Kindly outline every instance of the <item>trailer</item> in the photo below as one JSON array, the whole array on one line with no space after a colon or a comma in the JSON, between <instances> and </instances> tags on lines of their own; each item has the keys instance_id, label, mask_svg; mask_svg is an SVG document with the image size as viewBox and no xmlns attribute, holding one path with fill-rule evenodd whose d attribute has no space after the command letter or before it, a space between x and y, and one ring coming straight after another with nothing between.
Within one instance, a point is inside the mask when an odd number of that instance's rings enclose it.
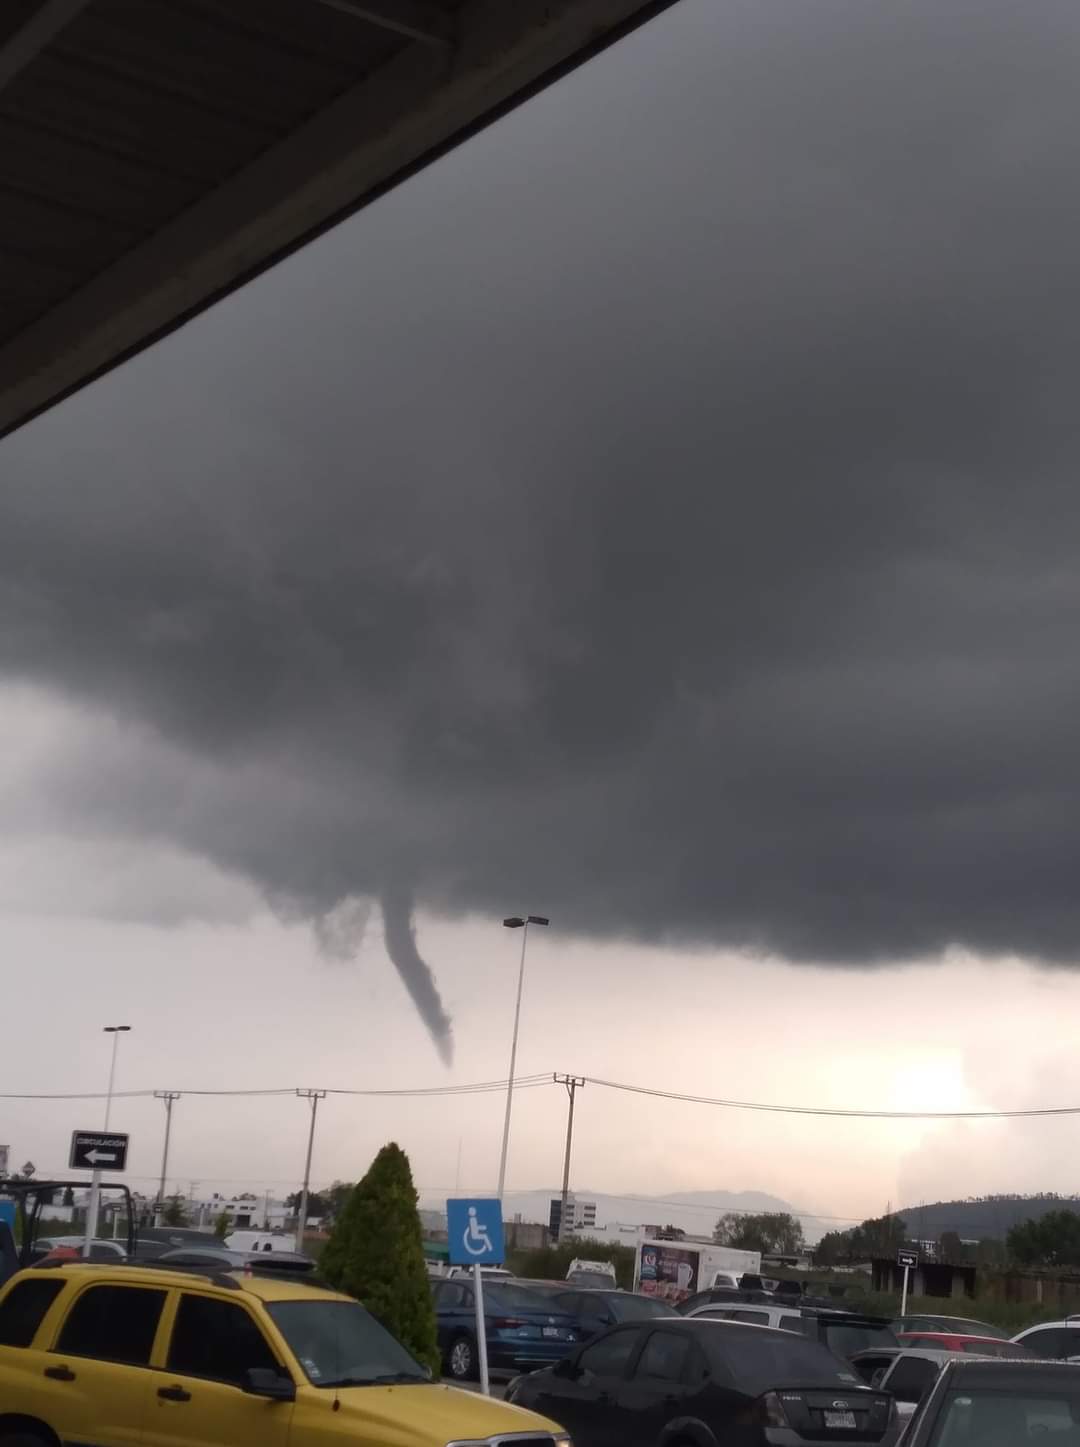
<instances>
[{"instance_id":1,"label":"trailer","mask_svg":"<svg viewBox=\"0 0 1080 1447\"><path fill-rule=\"evenodd\" d=\"M676 1304L698 1292L716 1287L738 1287L743 1276L760 1274L761 1253L687 1240L662 1240L646 1238L638 1241L635 1258L634 1291Z\"/></svg>"}]
</instances>

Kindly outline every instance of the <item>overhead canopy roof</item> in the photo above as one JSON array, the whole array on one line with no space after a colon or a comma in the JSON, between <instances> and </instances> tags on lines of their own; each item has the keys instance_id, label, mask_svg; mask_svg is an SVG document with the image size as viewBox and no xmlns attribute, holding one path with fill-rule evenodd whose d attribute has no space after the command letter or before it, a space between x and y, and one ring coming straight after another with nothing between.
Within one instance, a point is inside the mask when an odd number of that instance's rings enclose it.
<instances>
[{"instance_id":1,"label":"overhead canopy roof","mask_svg":"<svg viewBox=\"0 0 1080 1447\"><path fill-rule=\"evenodd\" d=\"M190 317L630 28L667 7L673 0L2 0L0 10L0 436Z\"/></svg>"}]
</instances>

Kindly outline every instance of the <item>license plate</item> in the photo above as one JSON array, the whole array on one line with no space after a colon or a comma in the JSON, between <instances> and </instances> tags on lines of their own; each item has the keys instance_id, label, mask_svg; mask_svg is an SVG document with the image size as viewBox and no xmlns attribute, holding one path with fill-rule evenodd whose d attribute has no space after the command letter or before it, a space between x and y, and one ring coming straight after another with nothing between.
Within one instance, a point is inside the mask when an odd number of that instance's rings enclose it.
<instances>
[{"instance_id":1,"label":"license plate","mask_svg":"<svg viewBox=\"0 0 1080 1447\"><path fill-rule=\"evenodd\" d=\"M824 1426L828 1429L835 1429L856 1430L857 1424L855 1413L850 1411L826 1411L824 1413Z\"/></svg>"},{"instance_id":2,"label":"license plate","mask_svg":"<svg viewBox=\"0 0 1080 1447\"><path fill-rule=\"evenodd\" d=\"M556 1339L560 1337L561 1333L559 1328L555 1327L542 1327L542 1336L545 1338L552 1338Z\"/></svg>"}]
</instances>

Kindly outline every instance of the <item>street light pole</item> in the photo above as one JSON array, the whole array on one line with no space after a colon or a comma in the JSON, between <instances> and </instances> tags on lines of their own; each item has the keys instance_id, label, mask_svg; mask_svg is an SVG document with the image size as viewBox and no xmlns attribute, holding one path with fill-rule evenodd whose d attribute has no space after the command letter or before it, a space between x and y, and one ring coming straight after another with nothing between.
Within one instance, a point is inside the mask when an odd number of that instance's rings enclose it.
<instances>
[{"instance_id":1,"label":"street light pole","mask_svg":"<svg viewBox=\"0 0 1080 1447\"><path fill-rule=\"evenodd\" d=\"M83 1252L85 1259L90 1257L92 1243L96 1235L99 1214L101 1170L95 1167L91 1180L91 1190ZM107 1134L110 1122L119 1035L130 1031L130 1025L103 1026L103 1033L112 1034L112 1046L109 1078L104 1117L103 1133Z\"/></svg>"},{"instance_id":2,"label":"street light pole","mask_svg":"<svg viewBox=\"0 0 1080 1447\"><path fill-rule=\"evenodd\" d=\"M311 1114L304 1175L298 1214L295 1248L297 1252L302 1252L308 1205L311 1166L318 1102L326 1096L326 1090L310 1089L297 1089L297 1095L310 1101Z\"/></svg>"},{"instance_id":3,"label":"street light pole","mask_svg":"<svg viewBox=\"0 0 1080 1447\"><path fill-rule=\"evenodd\" d=\"M180 1092L167 1091L154 1091L155 1097L163 1100L165 1104L166 1120L161 1174L155 1212L155 1225L160 1226L163 1213L171 1130L171 1120L173 1103L180 1098Z\"/></svg>"},{"instance_id":4,"label":"street light pole","mask_svg":"<svg viewBox=\"0 0 1080 1447\"><path fill-rule=\"evenodd\" d=\"M512 929L522 928L523 932L510 1060L505 1112L498 1179L497 1196L501 1203L503 1198L506 1172L516 1057L529 925L548 926L550 922L548 918L535 915L509 917L503 920L504 927Z\"/></svg>"}]
</instances>

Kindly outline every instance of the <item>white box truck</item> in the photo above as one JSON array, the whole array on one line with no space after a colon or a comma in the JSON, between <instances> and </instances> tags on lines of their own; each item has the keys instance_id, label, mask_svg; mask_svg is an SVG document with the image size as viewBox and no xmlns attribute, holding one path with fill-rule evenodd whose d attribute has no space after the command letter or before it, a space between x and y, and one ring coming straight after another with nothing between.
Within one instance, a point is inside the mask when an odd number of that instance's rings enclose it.
<instances>
[{"instance_id":1,"label":"white box truck","mask_svg":"<svg viewBox=\"0 0 1080 1447\"><path fill-rule=\"evenodd\" d=\"M687 1240L655 1240L646 1238L638 1242L635 1261L634 1290L676 1304L697 1292L717 1286L737 1287L743 1274L759 1274L761 1265L761 1253Z\"/></svg>"}]
</instances>

